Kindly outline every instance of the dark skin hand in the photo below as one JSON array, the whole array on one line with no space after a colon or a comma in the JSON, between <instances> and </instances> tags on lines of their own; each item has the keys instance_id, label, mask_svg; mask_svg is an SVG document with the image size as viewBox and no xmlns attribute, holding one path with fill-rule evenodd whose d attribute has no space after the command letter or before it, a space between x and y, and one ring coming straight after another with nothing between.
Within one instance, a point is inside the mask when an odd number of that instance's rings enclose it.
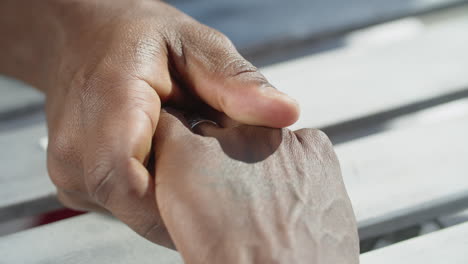
<instances>
[{"instance_id":1,"label":"dark skin hand","mask_svg":"<svg viewBox=\"0 0 468 264\"><path fill-rule=\"evenodd\" d=\"M46 108L49 133L48 168L50 176L58 189L58 197L66 206L77 209L110 212L148 240L180 251L188 264L273 263L358 263L358 243L355 220L342 181L338 163L328 139L316 130L291 131L247 126L232 127L236 122L213 118L220 123L222 128L201 124L195 134L184 126L184 118L178 114L160 113L162 104L192 110L201 104L206 104L241 123L278 128L287 126L297 121L299 109L295 101L274 89L256 68L242 58L228 39L220 33L201 24L167 4L154 0L2 0L0 4L0 72L32 84L46 94ZM155 169L146 166L154 152Z\"/></svg>"},{"instance_id":2,"label":"dark skin hand","mask_svg":"<svg viewBox=\"0 0 468 264\"><path fill-rule=\"evenodd\" d=\"M160 221L153 190L153 179L146 167L149 159L162 104L186 109L204 103L242 123L275 127L284 127L296 122L300 111L295 101L274 89L258 71L238 53L227 37L213 29L203 25L167 4L154 0L1 0L0 5L0 72L27 82L45 92L49 142L47 164L50 177L58 189L58 198L67 206L75 209L108 211L150 241L171 247L172 243L167 232L153 232Z\"/></svg>"},{"instance_id":3,"label":"dark skin hand","mask_svg":"<svg viewBox=\"0 0 468 264\"><path fill-rule=\"evenodd\" d=\"M206 123L197 126L194 133L188 128L184 116L171 110L171 114L162 111L156 135L155 152L155 196L163 221L155 229L167 230L186 263L195 264L236 264L240 263L287 264L317 263L324 264L359 264L359 243L356 224L351 204L344 187L338 161L328 138L319 130L305 129L297 131L240 125L233 126L223 118L217 120L221 127Z\"/></svg>"}]
</instances>

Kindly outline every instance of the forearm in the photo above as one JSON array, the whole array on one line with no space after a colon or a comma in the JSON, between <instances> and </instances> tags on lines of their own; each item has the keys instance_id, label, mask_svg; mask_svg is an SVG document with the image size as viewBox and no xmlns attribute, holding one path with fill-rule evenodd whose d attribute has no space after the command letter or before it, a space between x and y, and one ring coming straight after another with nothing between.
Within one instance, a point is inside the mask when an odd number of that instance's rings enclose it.
<instances>
[{"instance_id":1,"label":"forearm","mask_svg":"<svg viewBox=\"0 0 468 264\"><path fill-rule=\"evenodd\" d=\"M55 55L57 51L61 49L63 45L63 35L58 15L59 10L56 1L4 0L0 2L0 34L1 38L0 45L0 73L8 75L22 80L42 89L45 89L45 84L46 80L52 77L49 70L58 58Z\"/></svg>"},{"instance_id":2,"label":"forearm","mask_svg":"<svg viewBox=\"0 0 468 264\"><path fill-rule=\"evenodd\" d=\"M72 66L67 64L63 57L81 56L83 54L73 54L80 44L80 40L93 31L99 30L100 26L112 19L112 15L119 14L115 9L124 9L125 5L112 5L112 1L78 0L43 0L39 1L29 0L2 0L0 4L0 74L5 74L24 81L45 92L49 89L54 80L57 79L57 74L67 74L58 70ZM134 2L125 0L120 2Z\"/></svg>"}]
</instances>

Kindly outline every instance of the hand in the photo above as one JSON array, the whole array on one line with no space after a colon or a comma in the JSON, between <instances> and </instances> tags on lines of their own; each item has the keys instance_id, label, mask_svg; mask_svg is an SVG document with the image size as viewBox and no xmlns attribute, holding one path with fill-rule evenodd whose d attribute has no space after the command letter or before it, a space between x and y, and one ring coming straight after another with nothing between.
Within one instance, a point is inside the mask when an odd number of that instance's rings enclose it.
<instances>
[{"instance_id":1,"label":"hand","mask_svg":"<svg viewBox=\"0 0 468 264\"><path fill-rule=\"evenodd\" d=\"M171 247L170 236L159 227L160 219L156 206L153 180L145 166L148 161L154 133L158 124L161 105L173 105L181 108L196 107L197 102L203 102L243 123L276 127L282 127L292 124L298 117L298 107L295 102L273 88L255 68L241 57L228 39L220 33L197 22L184 14L162 2L151 0L110 0L96 1L83 0L79 1L54 1L61 3L58 9L61 31L59 40L54 42L55 57L48 59L49 77L36 84L48 93L46 108L50 142L48 150L48 167L51 178L58 188L58 197L66 206L77 209L109 211L140 234L154 242Z\"/></svg>"},{"instance_id":2,"label":"hand","mask_svg":"<svg viewBox=\"0 0 468 264\"><path fill-rule=\"evenodd\" d=\"M305 129L294 132L284 129L274 129L242 125L226 128L226 123L220 119L221 128L205 122L196 127L197 135L188 129L183 116L179 114L162 113L156 135L155 147L156 175L156 200L166 227L187 264L232 264L329 263L337 264L358 263L359 243L356 224L351 204L344 187L338 162L328 138L319 130Z\"/></svg>"}]
</instances>

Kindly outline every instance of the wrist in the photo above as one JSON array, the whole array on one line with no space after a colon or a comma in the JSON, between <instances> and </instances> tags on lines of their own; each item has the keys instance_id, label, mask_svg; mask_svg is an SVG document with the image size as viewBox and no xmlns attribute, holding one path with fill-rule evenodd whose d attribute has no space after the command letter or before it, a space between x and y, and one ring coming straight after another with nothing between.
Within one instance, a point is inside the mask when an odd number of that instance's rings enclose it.
<instances>
[{"instance_id":1,"label":"wrist","mask_svg":"<svg viewBox=\"0 0 468 264\"><path fill-rule=\"evenodd\" d=\"M284 241L281 242L271 237L267 239L243 238L239 238L235 235L226 235L226 239L203 239L203 241L196 241L196 247L192 243L195 241L187 241L192 245L177 247L187 263L202 264L216 264L220 263L229 264L259 264L275 264L296 263L294 264L308 263L317 256L316 247L307 244L306 242L302 243L294 242L294 247L290 246Z\"/></svg>"}]
</instances>

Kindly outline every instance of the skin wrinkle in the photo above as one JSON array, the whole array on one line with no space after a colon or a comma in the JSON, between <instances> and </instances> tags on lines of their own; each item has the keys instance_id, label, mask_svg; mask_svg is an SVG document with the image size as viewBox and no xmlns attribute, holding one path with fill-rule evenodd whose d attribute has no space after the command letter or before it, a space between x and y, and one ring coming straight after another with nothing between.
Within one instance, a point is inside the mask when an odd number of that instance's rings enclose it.
<instances>
[{"instance_id":1,"label":"skin wrinkle","mask_svg":"<svg viewBox=\"0 0 468 264\"><path fill-rule=\"evenodd\" d=\"M143 237L148 239L151 234L158 229L161 228L162 224L162 222L160 221L155 222L152 226L151 224L150 226L147 230L142 233L144 235L142 235Z\"/></svg>"},{"instance_id":2,"label":"skin wrinkle","mask_svg":"<svg viewBox=\"0 0 468 264\"><path fill-rule=\"evenodd\" d=\"M229 76L230 78L234 78L247 73L257 73L258 69L251 64L246 61L245 60L245 59L239 57L235 54L226 54L226 58L230 58L220 71L220 72L224 72L231 73Z\"/></svg>"},{"instance_id":3,"label":"skin wrinkle","mask_svg":"<svg viewBox=\"0 0 468 264\"><path fill-rule=\"evenodd\" d=\"M174 86L174 83L182 90L189 92L192 90L188 82L183 79L181 75L177 69L183 68L187 68L187 61L185 53L183 44L179 38L174 38L174 40L166 40L166 44L165 44L167 56L168 58L167 62L169 71L170 78ZM172 90L168 96L168 100L173 99L176 93L176 89L172 89ZM167 44L172 42L172 45Z\"/></svg>"},{"instance_id":4,"label":"skin wrinkle","mask_svg":"<svg viewBox=\"0 0 468 264\"><path fill-rule=\"evenodd\" d=\"M105 188L109 190L103 191L104 187L110 186L108 181L112 179L112 175L116 169L114 167L110 168L105 168L105 173L99 172L105 165L99 165L95 167L95 168L88 172L88 178L92 181L86 186L90 189L91 197L93 198L102 205L106 206L112 191L115 188Z\"/></svg>"},{"instance_id":5,"label":"skin wrinkle","mask_svg":"<svg viewBox=\"0 0 468 264\"><path fill-rule=\"evenodd\" d=\"M119 54L125 54L124 52L128 50L128 57L126 60L124 55L121 60L125 65L130 65L131 69L129 69L127 73L131 76L135 76L135 78L144 80L147 75L151 76L154 72L154 65L159 63L160 59L158 58L163 58L167 57L166 53L162 51L164 46L163 41L161 37L157 37L146 35L141 35L137 29L129 28L129 34L134 36L130 37L126 37L126 39L134 39L134 42L126 43L124 45L123 52ZM159 87L160 90L163 87Z\"/></svg>"}]
</instances>

